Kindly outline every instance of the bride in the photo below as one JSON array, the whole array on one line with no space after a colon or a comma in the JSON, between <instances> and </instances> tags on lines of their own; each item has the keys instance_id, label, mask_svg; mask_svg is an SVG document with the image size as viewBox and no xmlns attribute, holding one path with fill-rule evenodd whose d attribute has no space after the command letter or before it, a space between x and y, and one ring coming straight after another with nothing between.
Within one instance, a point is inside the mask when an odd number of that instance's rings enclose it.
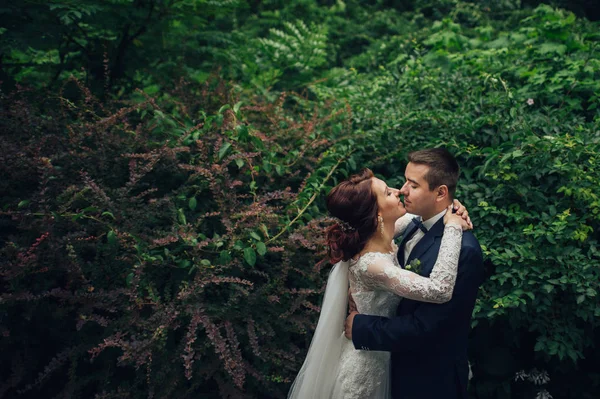
<instances>
[{"instance_id":1,"label":"bride","mask_svg":"<svg viewBox=\"0 0 600 399\"><path fill-rule=\"evenodd\" d=\"M392 239L403 233L415 216L407 213L399 197L399 190L387 187L385 182L375 177L368 168L337 185L327 196L327 209L338 221L326 231L329 254L332 263L336 263L329 276L318 323L306 358L288 394L289 399L336 398L391 398L390 363L390 353L355 349L352 342L344 337L344 324L348 302L348 287L355 306L359 313L392 317L402 297L426 302L443 303L451 299L455 281L463 231L473 227L463 206L453 215L450 206L444 217L445 228L437 261L428 279L399 266L396 256L398 249Z\"/></svg>"}]
</instances>

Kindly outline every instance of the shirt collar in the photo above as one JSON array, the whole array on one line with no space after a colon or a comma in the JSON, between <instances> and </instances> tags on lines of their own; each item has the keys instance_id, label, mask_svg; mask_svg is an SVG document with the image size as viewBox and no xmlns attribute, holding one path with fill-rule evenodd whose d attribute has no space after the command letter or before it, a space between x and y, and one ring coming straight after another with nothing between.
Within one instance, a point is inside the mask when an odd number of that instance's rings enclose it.
<instances>
[{"instance_id":1,"label":"shirt collar","mask_svg":"<svg viewBox=\"0 0 600 399\"><path fill-rule=\"evenodd\" d=\"M446 212L446 208L439 213L425 221L423 221L423 225L429 230L442 218L443 218Z\"/></svg>"}]
</instances>

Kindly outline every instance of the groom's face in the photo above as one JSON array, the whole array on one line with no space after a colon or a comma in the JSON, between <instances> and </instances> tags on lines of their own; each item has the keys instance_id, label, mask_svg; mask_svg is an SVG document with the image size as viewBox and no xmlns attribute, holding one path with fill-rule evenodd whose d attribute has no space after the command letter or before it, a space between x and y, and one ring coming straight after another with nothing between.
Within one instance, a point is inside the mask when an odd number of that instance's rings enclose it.
<instances>
[{"instance_id":1,"label":"groom's face","mask_svg":"<svg viewBox=\"0 0 600 399\"><path fill-rule=\"evenodd\" d=\"M405 171L405 177L406 181L400 191L404 198L405 207L407 212L421 216L425 218L431 217L436 207L436 199L437 195L436 190L430 190L428 182L424 179L429 170L429 166L420 164L416 164L409 162Z\"/></svg>"}]
</instances>

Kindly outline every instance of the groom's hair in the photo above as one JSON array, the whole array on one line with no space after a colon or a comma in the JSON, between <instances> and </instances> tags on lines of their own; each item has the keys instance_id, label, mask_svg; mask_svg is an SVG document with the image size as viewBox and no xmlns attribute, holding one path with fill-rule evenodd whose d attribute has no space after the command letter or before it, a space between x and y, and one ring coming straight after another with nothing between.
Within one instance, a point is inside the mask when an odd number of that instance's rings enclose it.
<instances>
[{"instance_id":1,"label":"groom's hair","mask_svg":"<svg viewBox=\"0 0 600 399\"><path fill-rule=\"evenodd\" d=\"M447 150L443 148L432 148L423 150L415 151L408 154L408 161L415 164L425 165L429 167L429 171L424 177L428 184L431 191L442 185L446 185L452 200L454 197L460 171L459 165L453 155Z\"/></svg>"}]
</instances>

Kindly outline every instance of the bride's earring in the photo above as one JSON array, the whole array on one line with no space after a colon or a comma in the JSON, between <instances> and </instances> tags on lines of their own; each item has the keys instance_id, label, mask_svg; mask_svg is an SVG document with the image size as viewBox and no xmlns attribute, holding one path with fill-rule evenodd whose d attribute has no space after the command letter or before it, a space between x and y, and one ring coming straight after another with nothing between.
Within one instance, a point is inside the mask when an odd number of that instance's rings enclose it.
<instances>
[{"instance_id":1,"label":"bride's earring","mask_svg":"<svg viewBox=\"0 0 600 399\"><path fill-rule=\"evenodd\" d=\"M378 223L380 227L380 232L383 237L384 234L384 223L383 219L381 215L378 215Z\"/></svg>"}]
</instances>

